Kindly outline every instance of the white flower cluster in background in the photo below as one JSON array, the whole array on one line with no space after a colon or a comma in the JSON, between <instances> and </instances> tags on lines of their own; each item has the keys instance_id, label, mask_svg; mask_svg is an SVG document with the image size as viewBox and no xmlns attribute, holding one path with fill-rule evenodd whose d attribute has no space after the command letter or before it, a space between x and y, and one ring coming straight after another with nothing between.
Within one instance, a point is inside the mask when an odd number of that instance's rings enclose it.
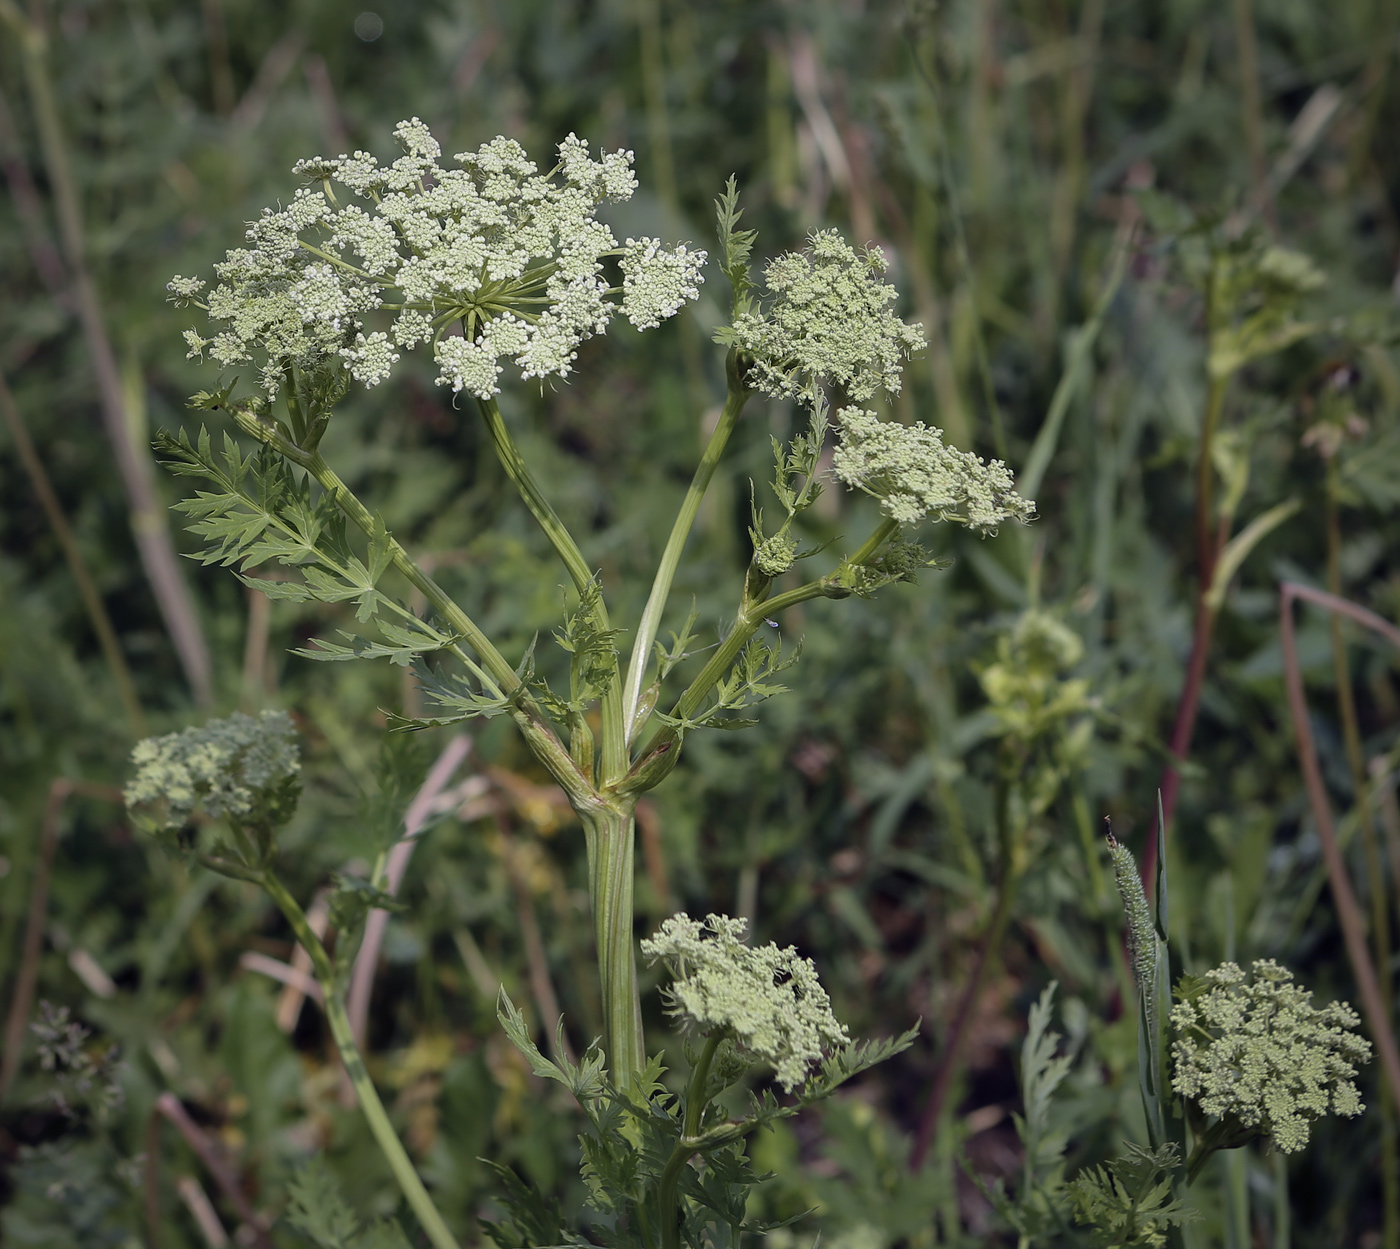
<instances>
[{"instance_id":1,"label":"white flower cluster in background","mask_svg":"<svg viewBox=\"0 0 1400 1249\"><path fill-rule=\"evenodd\" d=\"M883 512L902 525L911 525L925 517L959 522L986 532L1006 519L1029 521L1034 515L1034 503L1015 494L1013 476L1002 461L984 462L978 455L944 445L940 432L919 422L911 427L879 420L875 412L847 407L836 415L841 441L833 456L833 472L840 480L879 499Z\"/></svg>"},{"instance_id":2,"label":"white flower cluster in background","mask_svg":"<svg viewBox=\"0 0 1400 1249\"><path fill-rule=\"evenodd\" d=\"M686 1017L704 1034L721 1028L746 1051L775 1067L778 1081L789 1091L805 1082L812 1065L821 1061L824 1052L850 1043L846 1029L836 1020L813 963L790 947L782 949L771 943L755 949L742 943L748 920L710 914L703 922L681 913L666 920L654 936L641 942L642 953L650 961L663 960L675 979L667 994L675 1013Z\"/></svg>"},{"instance_id":3,"label":"white flower cluster in background","mask_svg":"<svg viewBox=\"0 0 1400 1249\"><path fill-rule=\"evenodd\" d=\"M312 372L338 361L366 388L387 379L402 350L432 342L439 383L486 399L497 393L503 358L512 360L524 379L568 375L581 342L604 331L619 309L639 330L654 327L697 296L706 253L648 238L619 241L595 215L601 203L628 200L637 186L628 150L591 158L586 144L571 134L558 146L558 166L543 176L518 143L501 137L455 157L459 169L439 166L440 146L416 117L395 128L405 155L384 167L368 152L299 161L294 170L309 181L287 207L265 212L247 231L248 247L229 251L215 270L219 283L202 301L203 281L177 276L168 284L173 302L204 307L218 327L210 339L191 329L185 335L192 357L206 353L223 366L257 364L263 391L275 398L289 370ZM612 288L604 276L604 258L617 260L623 285ZM378 311L388 316L388 330L366 330L363 318ZM368 204L339 202L335 182Z\"/></svg>"}]
</instances>

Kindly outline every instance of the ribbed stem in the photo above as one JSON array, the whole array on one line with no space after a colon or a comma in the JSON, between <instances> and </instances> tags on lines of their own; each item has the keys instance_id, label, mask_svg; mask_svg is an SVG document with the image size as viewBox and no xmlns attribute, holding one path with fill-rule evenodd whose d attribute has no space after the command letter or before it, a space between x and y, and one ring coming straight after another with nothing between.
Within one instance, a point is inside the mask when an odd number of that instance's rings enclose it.
<instances>
[{"instance_id":1,"label":"ribbed stem","mask_svg":"<svg viewBox=\"0 0 1400 1249\"><path fill-rule=\"evenodd\" d=\"M581 815L588 835L590 884L604 1021L604 1046L614 1083L624 1091L646 1064L636 974L633 931L634 825L630 800L616 805L602 806Z\"/></svg>"}]
</instances>

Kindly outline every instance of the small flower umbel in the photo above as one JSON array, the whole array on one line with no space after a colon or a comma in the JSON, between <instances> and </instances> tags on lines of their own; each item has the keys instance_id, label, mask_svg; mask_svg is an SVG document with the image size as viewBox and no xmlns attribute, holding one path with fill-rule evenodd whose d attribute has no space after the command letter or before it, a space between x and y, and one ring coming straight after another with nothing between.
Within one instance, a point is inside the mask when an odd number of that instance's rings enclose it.
<instances>
[{"instance_id":1,"label":"small flower umbel","mask_svg":"<svg viewBox=\"0 0 1400 1249\"><path fill-rule=\"evenodd\" d=\"M233 844L217 843L212 852L195 852L199 863L225 876L259 885L278 907L310 961L321 990L321 1002L349 1082L354 1089L370 1129L434 1249L457 1249L457 1243L437 1210L393 1128L366 1069L347 1010L346 993L351 965L368 908L393 906L393 899L368 882L341 877L330 894L329 919L338 933L334 961L308 917L278 876L273 832L292 817L300 791L300 759L293 720L284 712L266 711L255 717L239 713L202 726L142 741L132 751L136 774L124 793L129 811L148 831L186 847L184 828L196 814L224 820L233 835Z\"/></svg>"},{"instance_id":2,"label":"small flower umbel","mask_svg":"<svg viewBox=\"0 0 1400 1249\"><path fill-rule=\"evenodd\" d=\"M883 512L903 527L927 518L958 522L986 533L1006 519L1027 522L1034 517L1034 504L1015 493L1013 475L1002 461L985 462L977 455L944 445L940 432L919 422L910 427L879 420L875 412L849 406L836 414L842 444L833 455L833 473L841 481L878 499Z\"/></svg>"},{"instance_id":3,"label":"small flower umbel","mask_svg":"<svg viewBox=\"0 0 1400 1249\"><path fill-rule=\"evenodd\" d=\"M300 793L300 761L295 729L286 712L266 711L255 717L236 712L226 719L213 719L203 726L143 740L132 751L137 773L124 792L126 805L140 823L157 836L177 836L197 813L228 822L238 840L242 863L236 864L222 856L200 856L213 869L244 878L261 866L270 852L272 831L292 818Z\"/></svg>"},{"instance_id":4,"label":"small flower umbel","mask_svg":"<svg viewBox=\"0 0 1400 1249\"><path fill-rule=\"evenodd\" d=\"M1171 1012L1176 1091L1214 1121L1203 1133L1189 1167L1193 1176L1207 1153L1239 1145L1257 1136L1269 1136L1283 1152L1295 1152L1307 1145L1312 1123L1330 1111L1353 1118L1364 1109L1353 1081L1358 1065L1369 1059L1371 1044L1354 1032L1359 1016L1343 1001L1319 1009L1311 1005L1311 993L1294 984L1292 973L1272 960L1257 960L1248 974L1229 961L1197 978L1185 976L1177 988L1178 1003Z\"/></svg>"},{"instance_id":5,"label":"small flower umbel","mask_svg":"<svg viewBox=\"0 0 1400 1249\"><path fill-rule=\"evenodd\" d=\"M502 357L512 359L525 379L568 375L580 343L604 330L619 309L639 329L654 327L697 295L706 253L633 237L620 244L595 214L602 203L627 200L635 189L630 152L620 151L592 160L586 144L571 134L558 147L558 164L543 176L518 143L501 137L455 157L459 169L439 166L440 145L417 117L395 128L405 155L384 167L368 152L299 161L294 170L309 180L285 209L266 209L247 231L249 247L230 251L215 269L220 284L201 302L202 281L178 276L168 285L175 303L202 306L221 329L211 338L187 331L192 356L206 351L222 365L257 364L263 389L271 399L298 373L314 375L346 369L352 379L370 388L387 379L402 350L431 342L440 383L485 399L497 393ZM608 257L616 262L622 285L612 286L603 274ZM366 330L366 316L384 313L390 328ZM338 199L335 183L368 205ZM446 335L456 325L462 337Z\"/></svg>"},{"instance_id":6,"label":"small flower umbel","mask_svg":"<svg viewBox=\"0 0 1400 1249\"><path fill-rule=\"evenodd\" d=\"M683 913L667 919L655 936L641 942L642 953L650 962L663 961L676 979L666 992L673 1013L706 1035L725 1034L751 1055L775 1068L778 1081L790 1092L805 1082L812 1066L821 1061L823 1054L851 1043L846 1030L832 1014L829 998L820 984L814 964L790 947L781 949L772 943L755 949L742 944L748 921L712 914L700 922Z\"/></svg>"},{"instance_id":7,"label":"small flower umbel","mask_svg":"<svg viewBox=\"0 0 1400 1249\"><path fill-rule=\"evenodd\" d=\"M882 388L896 394L900 390L903 360L924 344L922 326L905 324L888 309L898 292L881 278L889 264L878 246L858 253L832 229L814 232L805 251L781 255L765 267L765 284L773 297L767 309L740 310L725 338L753 359L749 380L754 388L773 396L796 398L813 409L820 405L823 385L838 384L854 400L865 401Z\"/></svg>"}]
</instances>

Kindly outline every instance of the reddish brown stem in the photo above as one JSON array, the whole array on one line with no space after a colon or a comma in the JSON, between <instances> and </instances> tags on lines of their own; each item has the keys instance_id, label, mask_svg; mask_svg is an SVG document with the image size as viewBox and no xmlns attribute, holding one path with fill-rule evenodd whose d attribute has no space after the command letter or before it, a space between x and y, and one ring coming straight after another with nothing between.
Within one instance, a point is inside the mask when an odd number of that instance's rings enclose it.
<instances>
[{"instance_id":1,"label":"reddish brown stem","mask_svg":"<svg viewBox=\"0 0 1400 1249\"><path fill-rule=\"evenodd\" d=\"M1163 823L1170 828L1181 783L1177 764L1188 757L1198 711L1216 614L1209 604L1208 597L1216 565L1228 541L1231 518L1226 513L1217 518L1212 536L1212 486L1211 445L1223 405L1225 380L1211 379L1197 468L1195 525L1197 544L1198 586L1192 647L1168 747L1170 758L1163 770L1159 788ZM1157 851L1157 823L1155 814L1141 861L1142 879L1150 892L1155 875ZM1213 279L1207 293L1207 321L1214 321Z\"/></svg>"},{"instance_id":2,"label":"reddish brown stem","mask_svg":"<svg viewBox=\"0 0 1400 1249\"><path fill-rule=\"evenodd\" d=\"M1188 758L1201 698L1216 614L1207 601L1209 582L1208 575L1202 581L1197 600L1196 618L1187 669L1168 745L1171 758L1163 768L1160 786L1162 818L1166 827L1170 828L1180 787L1180 774L1177 764ZM1142 858L1141 872L1145 885L1150 889L1156 868L1157 846L1157 823L1155 813ZM1225 543L1218 540L1211 566Z\"/></svg>"},{"instance_id":3,"label":"reddish brown stem","mask_svg":"<svg viewBox=\"0 0 1400 1249\"><path fill-rule=\"evenodd\" d=\"M1014 865L1008 864L1007 875L972 975L961 996L921 1119L909 1162L910 1170L916 1172L921 1168L930 1147L955 1075L959 1072L969 1022L981 997L989 973L998 954L1009 923L1019 875Z\"/></svg>"},{"instance_id":4,"label":"reddish brown stem","mask_svg":"<svg viewBox=\"0 0 1400 1249\"><path fill-rule=\"evenodd\" d=\"M1198 711L1216 614L1208 607L1203 591L1198 599L1196 620L1188 666L1169 742L1169 751L1173 761L1164 766L1160 787L1163 818L1166 826L1170 827L1180 786L1180 773L1175 761L1184 762L1188 756ZM1142 878L1150 887L1156 867L1157 836L1155 815L1142 858Z\"/></svg>"},{"instance_id":5,"label":"reddish brown stem","mask_svg":"<svg viewBox=\"0 0 1400 1249\"><path fill-rule=\"evenodd\" d=\"M147 1234L147 1249L161 1249L159 1155L160 1117L154 1109L148 1118L145 1141L145 1165L143 1171L143 1201Z\"/></svg>"},{"instance_id":6,"label":"reddish brown stem","mask_svg":"<svg viewBox=\"0 0 1400 1249\"><path fill-rule=\"evenodd\" d=\"M263 1249L273 1249L273 1244L266 1229L243 1192L233 1171L229 1168L220 1148L191 1118L179 1100L172 1093L164 1092L157 1097L153 1111L174 1125L186 1143L199 1158L242 1222L252 1230L256 1244Z\"/></svg>"},{"instance_id":7,"label":"reddish brown stem","mask_svg":"<svg viewBox=\"0 0 1400 1249\"><path fill-rule=\"evenodd\" d=\"M1378 615L1335 595L1291 582L1281 586L1280 605L1281 643L1290 714L1292 719L1305 783L1349 960L1356 978L1364 1014L1378 1050L1391 1094L1400 1110L1400 1056L1366 940L1364 924L1339 845L1312 736L1297 649L1293 608L1294 599L1301 599L1346 616L1375 631L1400 650L1400 630Z\"/></svg>"}]
</instances>

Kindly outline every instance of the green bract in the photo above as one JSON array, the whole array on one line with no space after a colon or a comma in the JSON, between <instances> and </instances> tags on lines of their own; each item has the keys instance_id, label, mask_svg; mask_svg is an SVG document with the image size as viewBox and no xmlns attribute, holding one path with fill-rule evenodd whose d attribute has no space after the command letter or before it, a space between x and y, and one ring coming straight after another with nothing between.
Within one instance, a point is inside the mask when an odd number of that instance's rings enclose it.
<instances>
[{"instance_id":1,"label":"green bract","mask_svg":"<svg viewBox=\"0 0 1400 1249\"><path fill-rule=\"evenodd\" d=\"M437 162L441 149L425 125L415 117L394 130L406 154L383 168L368 152L299 161L294 170L309 180L285 210L266 209L247 231L248 248L231 250L215 269L220 284L201 302L202 281L177 276L167 286L175 303L202 306L221 327L211 339L187 330L191 357L207 352L222 365L258 363L263 390L276 397L290 370L310 372L343 367L368 388L386 379L403 350L431 341L440 383L485 399L497 393L501 357L511 357L524 378L568 375L579 343L604 331L619 308L639 330L655 326L697 295L706 253L645 238L618 241L594 215L601 202L628 200L636 186L628 150L590 159L587 145L571 133L559 146L557 167L542 176L517 142L500 137L455 158L462 168L444 169ZM393 315L389 330L365 331L364 317L379 310ZM602 275L605 256L617 260L623 285L612 288ZM370 204L339 203L333 181ZM458 323L465 337L443 334Z\"/></svg>"},{"instance_id":2,"label":"green bract","mask_svg":"<svg viewBox=\"0 0 1400 1249\"><path fill-rule=\"evenodd\" d=\"M197 809L212 817L225 817L244 825L284 823L294 809L300 788L300 762L295 727L286 712L264 711L257 718L241 713L210 721L203 726L140 741L132 751L137 773L124 792L125 803L156 831L179 831Z\"/></svg>"},{"instance_id":3,"label":"green bract","mask_svg":"<svg viewBox=\"0 0 1400 1249\"><path fill-rule=\"evenodd\" d=\"M782 949L771 943L755 949L742 944L748 921L712 914L701 922L682 913L666 920L656 935L641 942L641 951L651 963L662 959L676 980L667 993L675 1014L687 1017L703 1033L722 1029L746 1050L775 1067L778 1081L789 1091L805 1082L811 1065L820 1061L825 1050L850 1044L846 1029L836 1020L812 961L798 955L793 947Z\"/></svg>"},{"instance_id":4,"label":"green bract","mask_svg":"<svg viewBox=\"0 0 1400 1249\"><path fill-rule=\"evenodd\" d=\"M1005 519L1029 521L1034 516L1034 504L1016 494L1011 473L1002 461L985 462L973 453L945 446L939 431L920 422L912 426L880 421L874 412L852 407L840 410L836 416L842 442L833 455L833 472L840 480L879 499L883 511L900 525L911 525L925 517L959 522L980 530L991 530Z\"/></svg>"},{"instance_id":5,"label":"green bract","mask_svg":"<svg viewBox=\"0 0 1400 1249\"><path fill-rule=\"evenodd\" d=\"M825 384L838 383L853 400L864 401L881 388L898 393L903 360L924 343L921 325L906 325L888 310L897 290L880 279L889 264L877 246L859 254L832 229L812 233L807 250L778 257L765 268L766 287L775 296L767 310L741 312L731 329L732 341L754 361L748 378L755 388L774 396L797 398L815 408Z\"/></svg>"},{"instance_id":6,"label":"green bract","mask_svg":"<svg viewBox=\"0 0 1400 1249\"><path fill-rule=\"evenodd\" d=\"M1364 1109L1353 1081L1357 1064L1369 1059L1371 1043L1351 1031L1360 1021L1349 1005L1337 1001L1320 1010L1311 1005L1311 993L1293 984L1292 974L1271 959L1255 961L1249 976L1234 962L1226 962L1198 979L1185 978L1177 991L1181 999L1170 1014L1174 1031L1175 1087L1178 1094L1196 1101L1207 1115L1233 1118L1244 1128L1272 1137L1281 1150L1292 1153L1306 1146L1312 1122L1331 1111L1351 1118Z\"/></svg>"}]
</instances>

